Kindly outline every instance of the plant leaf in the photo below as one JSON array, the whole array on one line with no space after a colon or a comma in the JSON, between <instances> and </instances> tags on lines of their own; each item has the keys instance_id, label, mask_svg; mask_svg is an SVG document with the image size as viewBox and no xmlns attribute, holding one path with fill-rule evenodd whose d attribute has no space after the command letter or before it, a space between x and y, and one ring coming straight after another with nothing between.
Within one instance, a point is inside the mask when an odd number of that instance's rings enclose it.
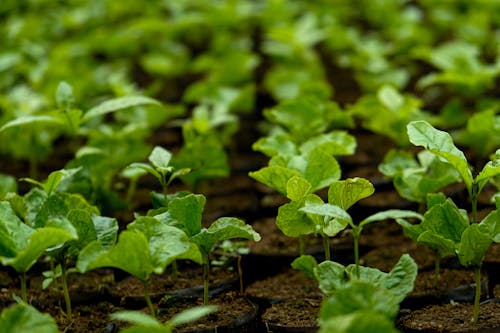
<instances>
[{"instance_id":1,"label":"plant leaf","mask_svg":"<svg viewBox=\"0 0 500 333\"><path fill-rule=\"evenodd\" d=\"M474 223L464 230L457 252L460 264L466 267L480 267L482 263L485 254L491 244L493 240L491 235L481 231L478 224Z\"/></svg>"},{"instance_id":2,"label":"plant leaf","mask_svg":"<svg viewBox=\"0 0 500 333\"><path fill-rule=\"evenodd\" d=\"M41 333L59 333L58 327L54 319L48 313L41 313L32 306L24 304L17 304L7 308L4 308L0 316L0 327L2 328L2 332L7 333L30 333L34 332Z\"/></svg>"},{"instance_id":3,"label":"plant leaf","mask_svg":"<svg viewBox=\"0 0 500 333\"><path fill-rule=\"evenodd\" d=\"M249 172L249 176L284 195L285 196L287 195L286 188L288 181L294 176L301 176L300 172L296 170L293 170L283 166L272 165L265 167L253 172Z\"/></svg>"},{"instance_id":4,"label":"plant leaf","mask_svg":"<svg viewBox=\"0 0 500 333\"><path fill-rule=\"evenodd\" d=\"M359 225L362 226L373 222L380 221L388 219L402 219L409 218L422 219L422 215L412 211L406 210L391 209L386 211L376 213L364 219Z\"/></svg>"},{"instance_id":5,"label":"plant leaf","mask_svg":"<svg viewBox=\"0 0 500 333\"><path fill-rule=\"evenodd\" d=\"M286 195L290 200L295 201L303 200L305 196L311 193L312 186L308 181L303 178L299 176L294 176L289 179L286 185Z\"/></svg>"},{"instance_id":6,"label":"plant leaf","mask_svg":"<svg viewBox=\"0 0 500 333\"><path fill-rule=\"evenodd\" d=\"M326 221L325 222L323 218L322 228L324 233L332 238L334 236L347 227L347 225L353 225L351 217L346 211L335 205L322 203L321 204L311 203L306 203L303 207L299 210L306 213L331 218Z\"/></svg>"},{"instance_id":7,"label":"plant leaf","mask_svg":"<svg viewBox=\"0 0 500 333\"><path fill-rule=\"evenodd\" d=\"M485 165L481 171L477 176L475 180L477 184L478 188L478 192L480 192L486 183L492 178L500 174L500 159L497 159L490 161ZM500 150L496 152L500 152Z\"/></svg>"},{"instance_id":8,"label":"plant leaf","mask_svg":"<svg viewBox=\"0 0 500 333\"><path fill-rule=\"evenodd\" d=\"M82 122L86 122L91 119L95 117L104 115L113 112L132 107L138 106L151 105L156 105L160 107L161 103L154 99L148 97L142 96L127 96L125 97L120 97L108 100L89 110L85 113L82 119Z\"/></svg>"},{"instance_id":9,"label":"plant leaf","mask_svg":"<svg viewBox=\"0 0 500 333\"><path fill-rule=\"evenodd\" d=\"M302 255L297 258L291 263L291 267L302 272L307 276L313 278L315 277L315 269L318 265L318 264L316 260L313 256L309 255Z\"/></svg>"},{"instance_id":10,"label":"plant leaf","mask_svg":"<svg viewBox=\"0 0 500 333\"><path fill-rule=\"evenodd\" d=\"M347 314L324 319L321 320L320 329L317 333L328 333L332 332L341 333L364 333L368 332L373 333L396 333L400 332L396 329L395 330L393 321L389 319L385 316L373 311L367 310L362 310Z\"/></svg>"},{"instance_id":11,"label":"plant leaf","mask_svg":"<svg viewBox=\"0 0 500 333\"><path fill-rule=\"evenodd\" d=\"M315 276L318 281L319 287L325 295L331 295L337 290L342 287L348 282L348 278L345 271L346 267L338 263L331 261L324 261L315 268Z\"/></svg>"},{"instance_id":12,"label":"plant leaf","mask_svg":"<svg viewBox=\"0 0 500 333\"><path fill-rule=\"evenodd\" d=\"M138 325L153 327L160 327L163 325L157 319L145 313L138 311L121 311L110 314L110 318L114 320L119 320L128 322L133 324Z\"/></svg>"},{"instance_id":13,"label":"plant leaf","mask_svg":"<svg viewBox=\"0 0 500 333\"><path fill-rule=\"evenodd\" d=\"M152 165L159 169L165 169L169 167L170 161L172 157L172 153L165 149L159 146L156 146L151 153L148 158Z\"/></svg>"},{"instance_id":14,"label":"plant leaf","mask_svg":"<svg viewBox=\"0 0 500 333\"><path fill-rule=\"evenodd\" d=\"M218 310L218 306L214 305L207 305L203 306L197 306L183 311L175 315L167 322L170 327L175 327L184 324L196 321L207 315L215 312Z\"/></svg>"},{"instance_id":15,"label":"plant leaf","mask_svg":"<svg viewBox=\"0 0 500 333\"><path fill-rule=\"evenodd\" d=\"M22 116L15 119L6 123L0 128L0 132L10 128L23 126L37 124L46 124L61 125L65 125L62 119L58 117L54 116L44 115L40 115L38 116Z\"/></svg>"},{"instance_id":16,"label":"plant leaf","mask_svg":"<svg viewBox=\"0 0 500 333\"><path fill-rule=\"evenodd\" d=\"M408 135L410 140L414 145L421 146L440 156L449 162L460 174L470 194L472 187L473 177L466 158L462 151L461 151L454 145L453 140L449 133L442 131L436 129L426 121L421 120L419 121L412 121L407 126Z\"/></svg>"},{"instance_id":17,"label":"plant leaf","mask_svg":"<svg viewBox=\"0 0 500 333\"><path fill-rule=\"evenodd\" d=\"M328 192L328 202L331 204L336 205L345 210L352 206L356 202L373 194L375 190L374 187L369 180L362 178L354 177L356 178L349 178L345 180L341 180L335 181L330 185Z\"/></svg>"}]
</instances>

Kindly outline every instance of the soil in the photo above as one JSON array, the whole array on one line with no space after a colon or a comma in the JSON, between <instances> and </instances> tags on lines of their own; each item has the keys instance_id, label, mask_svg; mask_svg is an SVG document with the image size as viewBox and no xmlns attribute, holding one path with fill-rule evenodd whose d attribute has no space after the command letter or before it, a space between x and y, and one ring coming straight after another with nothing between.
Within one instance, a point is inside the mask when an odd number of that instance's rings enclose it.
<instances>
[{"instance_id":1,"label":"soil","mask_svg":"<svg viewBox=\"0 0 500 333\"><path fill-rule=\"evenodd\" d=\"M471 304L457 303L443 305L434 305L418 310L412 312L400 318L397 325L404 333L413 333L420 332L424 333L437 332L443 332L441 333L452 332L456 333L463 332L478 332L489 333L500 332L500 316L497 315L500 313L500 303L481 304L478 321L475 325L471 321L473 314L473 308Z\"/></svg>"},{"instance_id":2,"label":"soil","mask_svg":"<svg viewBox=\"0 0 500 333\"><path fill-rule=\"evenodd\" d=\"M274 304L263 313L262 320L266 328L273 332L316 332L318 328L317 319L319 315L319 311L321 302L321 298L301 298L280 302Z\"/></svg>"}]
</instances>

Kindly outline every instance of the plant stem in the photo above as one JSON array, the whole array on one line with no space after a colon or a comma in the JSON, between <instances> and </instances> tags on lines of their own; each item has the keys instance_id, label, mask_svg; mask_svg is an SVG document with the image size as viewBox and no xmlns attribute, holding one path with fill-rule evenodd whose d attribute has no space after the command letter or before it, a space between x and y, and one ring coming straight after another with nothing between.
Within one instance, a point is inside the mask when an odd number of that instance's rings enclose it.
<instances>
[{"instance_id":1,"label":"plant stem","mask_svg":"<svg viewBox=\"0 0 500 333\"><path fill-rule=\"evenodd\" d=\"M21 296L24 302L26 303L28 302L27 295L27 280L26 273L24 272L20 275L21 291Z\"/></svg>"},{"instance_id":2,"label":"plant stem","mask_svg":"<svg viewBox=\"0 0 500 333\"><path fill-rule=\"evenodd\" d=\"M244 290L243 285L243 276L241 264L242 256L240 255L238 255L237 260L237 266L239 278L240 295L241 293L242 295Z\"/></svg>"},{"instance_id":3,"label":"plant stem","mask_svg":"<svg viewBox=\"0 0 500 333\"><path fill-rule=\"evenodd\" d=\"M61 272L61 280L66 309L66 314L69 322L73 321L72 320L72 314L71 301L69 293L69 291L67 283L67 272L66 268L64 264L62 264L61 267L62 271Z\"/></svg>"},{"instance_id":4,"label":"plant stem","mask_svg":"<svg viewBox=\"0 0 500 333\"><path fill-rule=\"evenodd\" d=\"M151 316L156 317L156 315L155 310L150 297L149 292L148 280L144 280L143 282L144 290L144 295L146 303L150 312Z\"/></svg>"},{"instance_id":5,"label":"plant stem","mask_svg":"<svg viewBox=\"0 0 500 333\"><path fill-rule=\"evenodd\" d=\"M323 234L322 235L323 244L325 255L325 261L329 261L331 260L330 245L329 238L327 235Z\"/></svg>"},{"instance_id":6,"label":"plant stem","mask_svg":"<svg viewBox=\"0 0 500 333\"><path fill-rule=\"evenodd\" d=\"M435 262L434 279L434 287L437 287L440 277L440 260L439 255L436 250L435 253Z\"/></svg>"},{"instance_id":7,"label":"plant stem","mask_svg":"<svg viewBox=\"0 0 500 333\"><path fill-rule=\"evenodd\" d=\"M304 244L304 239L302 235L301 234L298 238L299 246L299 256L304 255L305 250L304 249L305 245Z\"/></svg>"},{"instance_id":8,"label":"plant stem","mask_svg":"<svg viewBox=\"0 0 500 333\"><path fill-rule=\"evenodd\" d=\"M475 290L475 294L473 312L473 323L477 323L479 314L479 304L481 293L481 267L476 267L474 271L476 288Z\"/></svg>"},{"instance_id":9,"label":"plant stem","mask_svg":"<svg viewBox=\"0 0 500 333\"><path fill-rule=\"evenodd\" d=\"M479 195L478 191L478 187L476 183L473 183L472 186L471 200L472 208L472 223L477 223L477 207L478 195Z\"/></svg>"},{"instance_id":10,"label":"plant stem","mask_svg":"<svg viewBox=\"0 0 500 333\"><path fill-rule=\"evenodd\" d=\"M360 274L359 266L360 268L359 251L359 238L361 230L361 228L357 226L354 226L351 232L352 232L353 238L354 256L355 266L355 270L356 278L360 279L359 278Z\"/></svg>"},{"instance_id":11,"label":"plant stem","mask_svg":"<svg viewBox=\"0 0 500 333\"><path fill-rule=\"evenodd\" d=\"M139 178L132 178L129 180L129 184L126 196L126 199L127 203L131 204L132 200L136 190L138 179Z\"/></svg>"},{"instance_id":12,"label":"plant stem","mask_svg":"<svg viewBox=\"0 0 500 333\"><path fill-rule=\"evenodd\" d=\"M210 268L208 255L204 254L203 257L203 287L204 285L203 297L204 305L208 305L209 287L209 270Z\"/></svg>"}]
</instances>

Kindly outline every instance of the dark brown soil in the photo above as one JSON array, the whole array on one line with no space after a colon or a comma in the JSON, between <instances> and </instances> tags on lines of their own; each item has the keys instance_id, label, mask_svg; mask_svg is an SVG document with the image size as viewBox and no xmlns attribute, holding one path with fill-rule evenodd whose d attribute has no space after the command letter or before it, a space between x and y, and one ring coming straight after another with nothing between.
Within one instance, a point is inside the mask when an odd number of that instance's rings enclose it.
<instances>
[{"instance_id":1,"label":"dark brown soil","mask_svg":"<svg viewBox=\"0 0 500 333\"><path fill-rule=\"evenodd\" d=\"M414 311L398 320L397 326L405 332L430 332L439 332L443 333L450 332L492 332L500 332L500 303L493 303L481 305L479 315L479 319L477 324L473 324L471 321L473 314L473 308L471 304L454 303L439 306L435 305Z\"/></svg>"},{"instance_id":2,"label":"dark brown soil","mask_svg":"<svg viewBox=\"0 0 500 333\"><path fill-rule=\"evenodd\" d=\"M321 303L321 298L302 298L282 302L274 304L263 313L262 318L265 327L272 331L277 331L281 328L287 328L297 332L317 332L317 319L319 315L319 310Z\"/></svg>"}]
</instances>

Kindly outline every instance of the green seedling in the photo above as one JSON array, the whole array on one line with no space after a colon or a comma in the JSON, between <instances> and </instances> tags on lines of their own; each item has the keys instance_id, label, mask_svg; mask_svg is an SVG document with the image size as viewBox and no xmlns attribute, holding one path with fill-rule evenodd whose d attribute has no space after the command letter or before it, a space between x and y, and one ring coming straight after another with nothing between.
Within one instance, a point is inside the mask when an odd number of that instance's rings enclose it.
<instances>
[{"instance_id":1,"label":"green seedling","mask_svg":"<svg viewBox=\"0 0 500 333\"><path fill-rule=\"evenodd\" d=\"M328 195L328 203L324 203L322 200L314 202L310 201L299 209L313 218L310 219L318 222L316 229L325 236L331 237L350 226L354 242L354 252L355 264L358 274L359 264L359 238L364 227L368 224L389 219L421 218L421 215L411 211L393 209L376 213L364 219L356 225L346 210L360 200L364 198L368 197L374 193L374 187L369 181L363 178L352 178L344 180L339 180L332 183L329 188Z\"/></svg>"},{"instance_id":2,"label":"green seedling","mask_svg":"<svg viewBox=\"0 0 500 333\"><path fill-rule=\"evenodd\" d=\"M500 174L500 150L492 156L492 160L487 163L477 175L473 177L471 169L464 153L455 146L452 138L448 133L436 129L424 121L416 121L408 124L408 136L414 145L421 146L448 162L457 170L467 189L471 203L471 220L448 200L435 206L445 212L433 217L432 222L434 226L417 237L422 240L425 234L427 242L436 243L447 248L451 252L456 254L461 264L466 267L474 267L476 290L474 304L473 322L477 322L479 311L479 303L481 292L481 267L484 255L492 242L500 242L500 225L497 213L499 202L497 202L497 210L493 211L480 222L477 218L477 202L479 194L488 181ZM448 216L455 216L456 218L449 221ZM443 227L452 222L452 227Z\"/></svg>"}]
</instances>

